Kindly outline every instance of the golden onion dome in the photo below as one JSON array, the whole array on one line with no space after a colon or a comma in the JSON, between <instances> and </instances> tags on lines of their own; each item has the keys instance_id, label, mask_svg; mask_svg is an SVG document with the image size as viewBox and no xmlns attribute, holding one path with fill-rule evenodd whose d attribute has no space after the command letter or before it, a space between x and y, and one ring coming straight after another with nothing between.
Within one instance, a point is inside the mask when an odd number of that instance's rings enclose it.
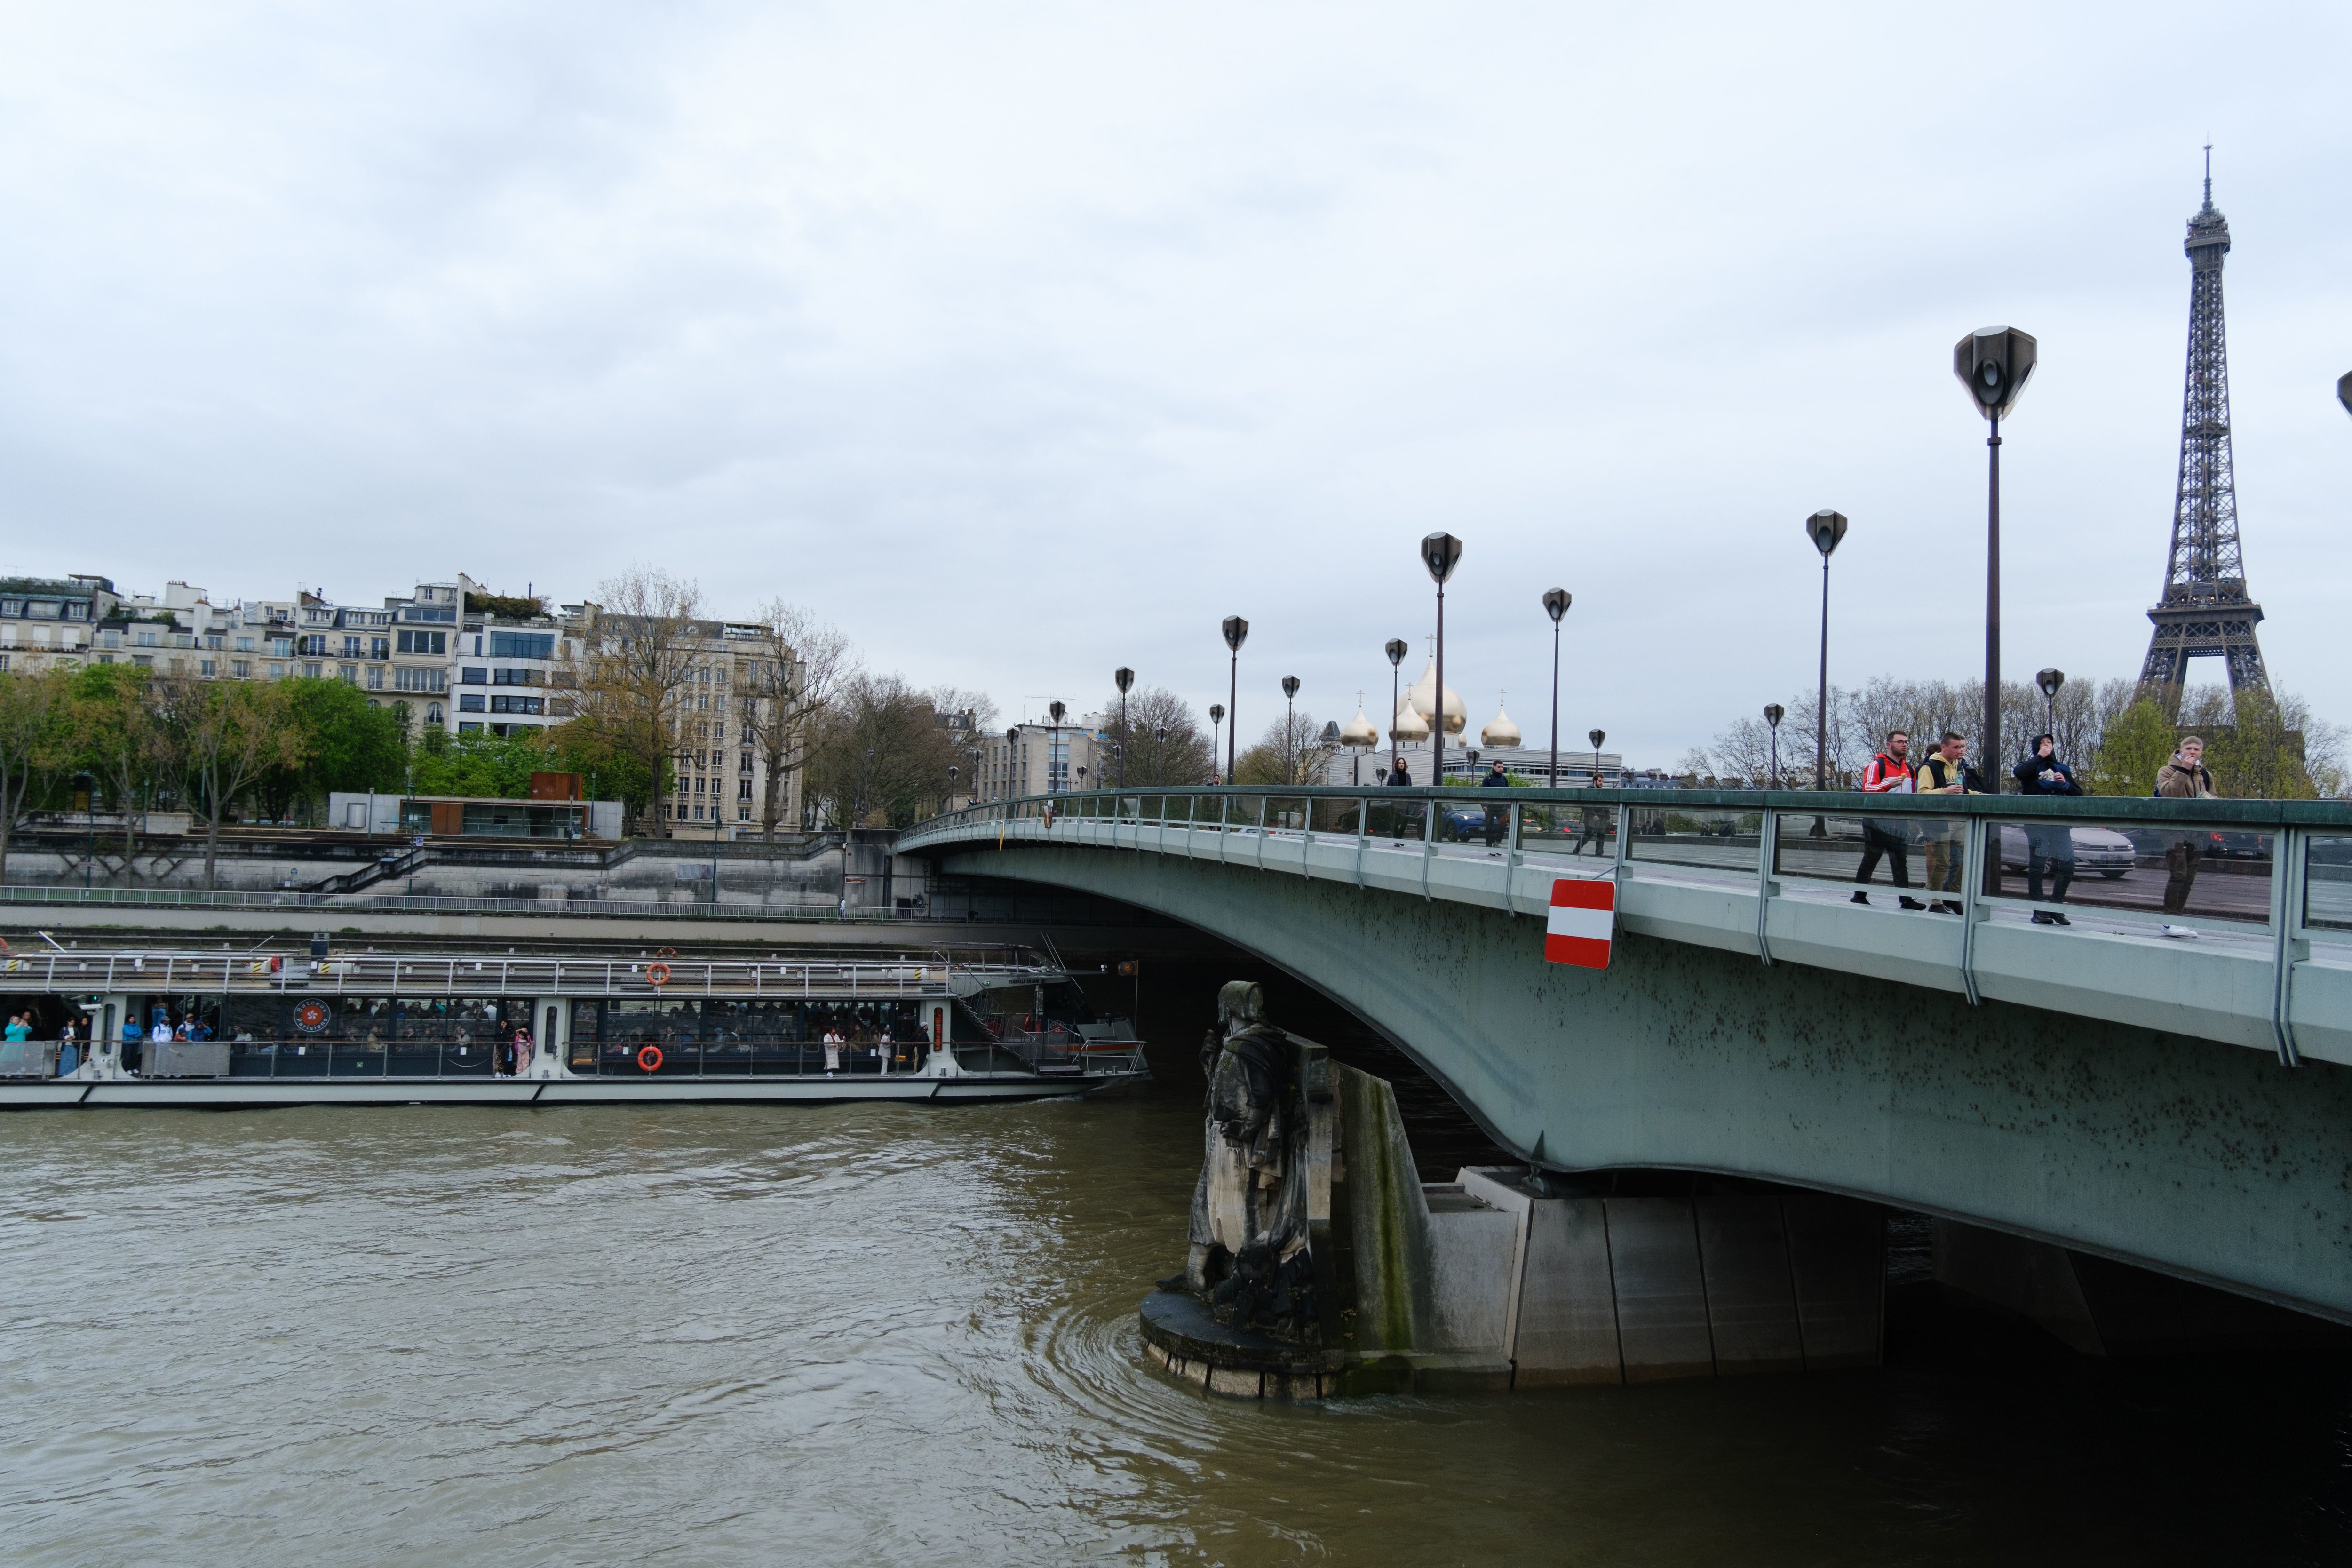
<instances>
[{"instance_id":1,"label":"golden onion dome","mask_svg":"<svg viewBox=\"0 0 2352 1568\"><path fill-rule=\"evenodd\" d=\"M1498 708L1496 715L1485 726L1480 734L1481 745L1496 748L1519 748L1523 742L1522 733L1502 707L1502 695L1498 692Z\"/></svg>"},{"instance_id":2,"label":"golden onion dome","mask_svg":"<svg viewBox=\"0 0 2352 1568\"><path fill-rule=\"evenodd\" d=\"M1360 693L1359 710L1355 717L1340 729L1339 741L1343 747L1367 749L1377 746L1380 741L1380 734L1362 710L1361 694Z\"/></svg>"},{"instance_id":3,"label":"golden onion dome","mask_svg":"<svg viewBox=\"0 0 2352 1568\"><path fill-rule=\"evenodd\" d=\"M1404 702L1426 725L1435 710L1433 699L1436 679L1435 663L1433 658L1423 677L1412 685L1405 694ZM1448 685L1444 693L1444 731L1448 736L1460 735L1465 728L1466 710L1456 689Z\"/></svg>"},{"instance_id":4,"label":"golden onion dome","mask_svg":"<svg viewBox=\"0 0 2352 1568\"><path fill-rule=\"evenodd\" d=\"M1401 703L1393 719L1390 737L1392 742L1410 744L1424 742L1429 739L1430 729L1428 724L1409 701Z\"/></svg>"}]
</instances>

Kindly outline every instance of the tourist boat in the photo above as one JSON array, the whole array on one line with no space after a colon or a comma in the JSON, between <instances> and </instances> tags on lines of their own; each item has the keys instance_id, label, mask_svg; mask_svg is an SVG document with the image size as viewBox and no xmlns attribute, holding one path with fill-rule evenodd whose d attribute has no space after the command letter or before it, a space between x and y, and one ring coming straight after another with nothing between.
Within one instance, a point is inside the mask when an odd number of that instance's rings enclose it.
<instances>
[{"instance_id":1,"label":"tourist boat","mask_svg":"<svg viewBox=\"0 0 2352 1568\"><path fill-rule=\"evenodd\" d=\"M1064 964L1022 949L688 958L661 948L639 955L331 952L316 942L309 958L276 951L67 947L0 958L0 1007L36 1013L42 1039L0 1047L0 1109L83 1107L247 1108L303 1104L540 1104L870 1100L1014 1100L1097 1093L1148 1077L1142 1045L1127 1019L1097 1019ZM97 1041L70 1073L58 1077L57 1025L77 1016ZM126 1023L150 1037L159 1019L175 1037L126 1039Z\"/></svg>"}]
</instances>

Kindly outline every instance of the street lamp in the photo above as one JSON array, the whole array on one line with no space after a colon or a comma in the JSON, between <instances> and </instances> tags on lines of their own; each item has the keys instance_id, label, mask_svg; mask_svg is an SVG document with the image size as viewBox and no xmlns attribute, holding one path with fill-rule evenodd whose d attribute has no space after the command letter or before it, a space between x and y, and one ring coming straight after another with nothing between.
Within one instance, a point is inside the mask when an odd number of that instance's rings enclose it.
<instances>
[{"instance_id":1,"label":"street lamp","mask_svg":"<svg viewBox=\"0 0 2352 1568\"><path fill-rule=\"evenodd\" d=\"M1443 785L1443 755L1445 729L1444 665L1444 589L1462 553L1463 542L1447 532L1438 531L1424 536L1420 547L1423 564L1437 585L1436 636L1434 655L1432 729L1433 760L1431 782L1434 785Z\"/></svg>"},{"instance_id":2,"label":"street lamp","mask_svg":"<svg viewBox=\"0 0 2352 1568\"><path fill-rule=\"evenodd\" d=\"M1213 781L1215 776L1215 764L1222 723L1226 710L1223 705L1213 704L1209 710L1213 721L1213 736L1212 757ZM1230 783L1229 777L1225 782Z\"/></svg>"},{"instance_id":3,"label":"street lamp","mask_svg":"<svg viewBox=\"0 0 2352 1568\"><path fill-rule=\"evenodd\" d=\"M1785 714L1785 708L1781 705L1775 703L1767 705L1763 710L1763 715L1770 731L1771 744L1770 787L1777 789L1780 785L1777 746L1777 730Z\"/></svg>"},{"instance_id":4,"label":"street lamp","mask_svg":"<svg viewBox=\"0 0 2352 1568\"><path fill-rule=\"evenodd\" d=\"M1286 676L1280 682L1286 696L1286 722L1284 735L1286 781L1294 785L1297 783L1295 739L1295 698L1301 683L1296 676Z\"/></svg>"},{"instance_id":5,"label":"street lamp","mask_svg":"<svg viewBox=\"0 0 2352 1568\"><path fill-rule=\"evenodd\" d=\"M1402 742L1397 732L1397 715L1402 707L1401 695L1401 662L1409 650L1409 646L1403 638L1393 638L1384 645L1383 650L1392 668L1392 694L1391 728L1388 735L1392 748L1401 747Z\"/></svg>"},{"instance_id":6,"label":"street lamp","mask_svg":"<svg viewBox=\"0 0 2352 1568\"><path fill-rule=\"evenodd\" d=\"M1134 679L1134 671L1125 666L1114 671L1114 680L1121 698L1120 717L1120 751L1118 785L1123 790L1127 783L1126 763L1126 750L1129 738L1127 697Z\"/></svg>"},{"instance_id":7,"label":"street lamp","mask_svg":"<svg viewBox=\"0 0 2352 1568\"><path fill-rule=\"evenodd\" d=\"M1248 621L1237 616L1226 617L1222 624L1222 631L1231 655L1228 709L1234 720L1234 731L1228 732L1225 779L1228 785L1233 783L1235 742L1238 728L1237 689L1237 652L1245 640L1249 628Z\"/></svg>"},{"instance_id":8,"label":"street lamp","mask_svg":"<svg viewBox=\"0 0 2352 1568\"><path fill-rule=\"evenodd\" d=\"M1594 750L1593 787L1599 787L1601 780L1601 748L1605 739L1605 731L1597 728L1589 731L1588 738Z\"/></svg>"},{"instance_id":9,"label":"street lamp","mask_svg":"<svg viewBox=\"0 0 2352 1568\"><path fill-rule=\"evenodd\" d=\"M1846 533L1850 522L1842 513L1825 508L1806 519L1806 531L1821 555L1822 574L1819 680L1817 692L1816 735L1817 745L1815 790L1826 790L1826 650L1830 557Z\"/></svg>"},{"instance_id":10,"label":"street lamp","mask_svg":"<svg viewBox=\"0 0 2352 1568\"><path fill-rule=\"evenodd\" d=\"M1048 794L1058 793L1057 780L1061 776L1057 768L1058 731L1066 710L1066 705L1060 700L1049 702L1048 710L1050 719L1047 759L1047 772Z\"/></svg>"},{"instance_id":11,"label":"street lamp","mask_svg":"<svg viewBox=\"0 0 2352 1568\"><path fill-rule=\"evenodd\" d=\"M1558 787L1559 712L1560 624L1571 603L1571 595L1566 590L1557 587L1544 593L1540 603L1555 626L1555 633L1551 710L1549 787Z\"/></svg>"},{"instance_id":12,"label":"street lamp","mask_svg":"<svg viewBox=\"0 0 2352 1568\"><path fill-rule=\"evenodd\" d=\"M2063 672L2054 668L2048 668L2037 672L2036 682L2045 698L2046 730L2053 735L2054 747L2054 699L2066 679Z\"/></svg>"},{"instance_id":13,"label":"street lamp","mask_svg":"<svg viewBox=\"0 0 2352 1568\"><path fill-rule=\"evenodd\" d=\"M2352 373L2347 373L2337 382L2337 396L2348 413L2352 413Z\"/></svg>"},{"instance_id":14,"label":"street lamp","mask_svg":"<svg viewBox=\"0 0 2352 1568\"><path fill-rule=\"evenodd\" d=\"M1954 371L1990 425L1985 700L1981 764L1996 791L1999 787L2000 732L2000 426L2002 416L2011 411L2034 370L2039 352L2033 336L2003 325L1981 329L1959 340L1954 350Z\"/></svg>"}]
</instances>

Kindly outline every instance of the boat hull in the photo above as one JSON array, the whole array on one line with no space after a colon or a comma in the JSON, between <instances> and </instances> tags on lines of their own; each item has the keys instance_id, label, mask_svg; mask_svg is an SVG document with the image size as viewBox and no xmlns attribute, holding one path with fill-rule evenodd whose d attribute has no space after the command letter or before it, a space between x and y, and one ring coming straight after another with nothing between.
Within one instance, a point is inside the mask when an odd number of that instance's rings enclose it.
<instances>
[{"instance_id":1,"label":"boat hull","mask_svg":"<svg viewBox=\"0 0 2352 1568\"><path fill-rule=\"evenodd\" d=\"M908 1075L772 1079L683 1079L671 1081L584 1079L526 1080L489 1079L214 1079L0 1082L0 1110L83 1109L246 1110L312 1105L504 1105L908 1102L942 1103L998 1102L1084 1096L1125 1079L971 1074L940 1078Z\"/></svg>"}]
</instances>

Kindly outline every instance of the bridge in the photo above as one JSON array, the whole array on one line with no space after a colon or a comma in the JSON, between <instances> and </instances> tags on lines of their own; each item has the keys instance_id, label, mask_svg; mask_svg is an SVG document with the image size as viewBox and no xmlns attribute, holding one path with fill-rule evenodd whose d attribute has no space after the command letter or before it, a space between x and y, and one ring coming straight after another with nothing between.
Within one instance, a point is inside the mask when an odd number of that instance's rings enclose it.
<instances>
[{"instance_id":1,"label":"bridge","mask_svg":"<svg viewBox=\"0 0 2352 1568\"><path fill-rule=\"evenodd\" d=\"M1329 994L1410 1053L1511 1152L1549 1170L1675 1169L1748 1177L1887 1203L2352 1322L2352 805L2325 803L1627 791L1224 788L1074 794L987 804L919 824L897 847L945 870L1087 891L1177 919L1257 954ZM1546 918L1561 879L1613 883L1613 951L1605 971L1546 962ZM1884 866L1858 890L1867 825L1941 884L1903 906ZM2037 899L2029 876L2035 842L2072 847L2076 872L2065 904ZM2182 868L2194 873L2181 909L2164 907Z\"/></svg>"}]
</instances>

